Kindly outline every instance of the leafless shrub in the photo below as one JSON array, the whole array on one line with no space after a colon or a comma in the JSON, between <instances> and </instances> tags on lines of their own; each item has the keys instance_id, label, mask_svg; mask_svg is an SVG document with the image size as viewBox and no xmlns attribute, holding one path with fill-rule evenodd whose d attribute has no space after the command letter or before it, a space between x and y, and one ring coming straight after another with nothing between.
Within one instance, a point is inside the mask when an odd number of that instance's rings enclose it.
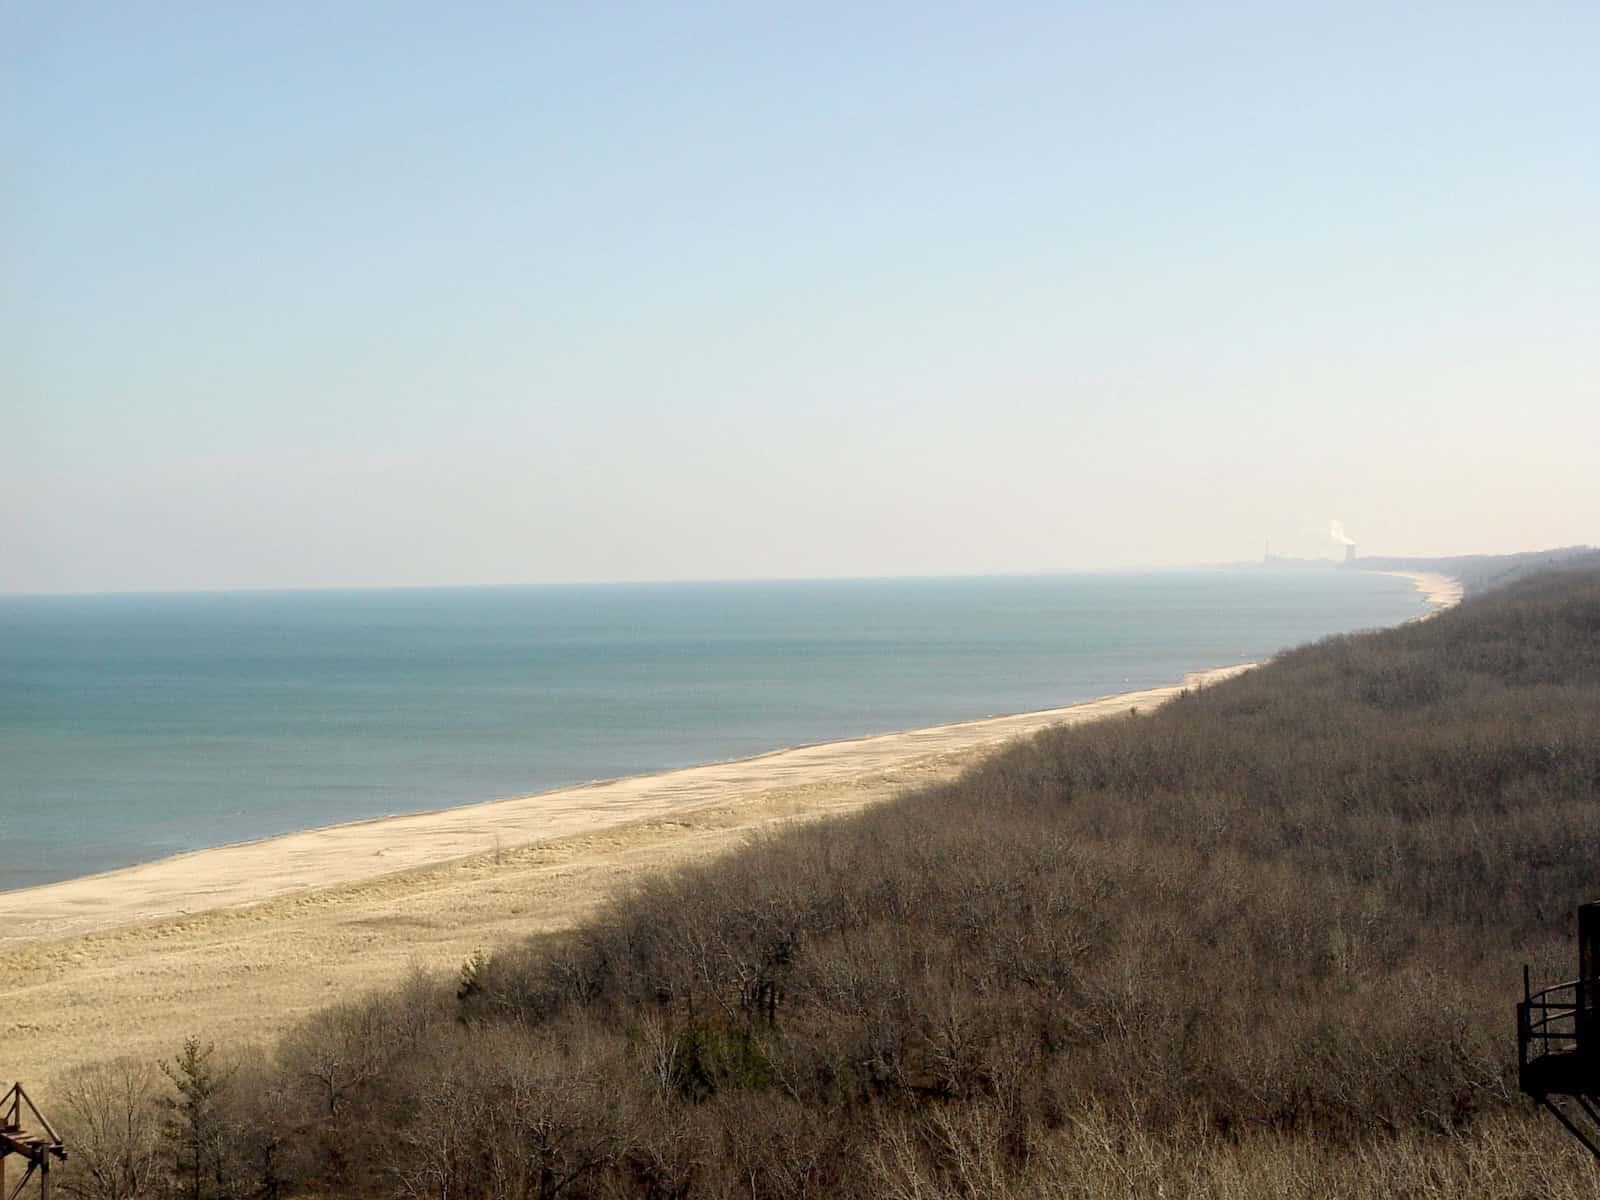
<instances>
[{"instance_id":1,"label":"leafless shrub","mask_svg":"<svg viewBox=\"0 0 1600 1200\"><path fill-rule=\"evenodd\" d=\"M1524 955L1547 977L1570 972L1572 908L1600 888L1600 573L1575 571L1484 596L1430 622L1304 647L1257 671L1137 718L1043 733L948 784L848 819L763 836L727 858L647 881L578 930L474 959L457 990L431 980L323 1013L285 1040L251 1117L241 1195L284 1189L458 1199L543 1196L1254 1197L1573 1197L1594 1193L1597 1172L1514 1095L1508 1020ZM262 1135L263 1126L295 1130L293 1150Z\"/></svg>"},{"instance_id":2,"label":"leafless shrub","mask_svg":"<svg viewBox=\"0 0 1600 1200\"><path fill-rule=\"evenodd\" d=\"M71 1195L88 1200L132 1200L153 1193L162 1177L160 1115L157 1103L160 1076L152 1064L130 1059L121 1059L80 1069L67 1080L61 1090L64 1112L63 1131L72 1149L60 1185Z\"/></svg>"}]
</instances>

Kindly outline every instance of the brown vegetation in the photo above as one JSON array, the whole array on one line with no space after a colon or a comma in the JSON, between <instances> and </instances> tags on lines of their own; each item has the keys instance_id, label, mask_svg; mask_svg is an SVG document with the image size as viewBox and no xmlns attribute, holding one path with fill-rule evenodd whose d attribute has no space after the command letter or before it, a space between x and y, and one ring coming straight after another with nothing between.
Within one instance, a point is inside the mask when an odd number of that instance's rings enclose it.
<instances>
[{"instance_id":1,"label":"brown vegetation","mask_svg":"<svg viewBox=\"0 0 1600 1200\"><path fill-rule=\"evenodd\" d=\"M157 1186L202 1199L306 1193L433 1197L726 1196L1575 1196L1592 1194L1600 1178L1579 1149L1513 1094L1511 1013L1524 957L1546 978L1565 973L1574 905L1600 891L1600 571L1530 579L1424 623L1319 643L1149 714L1039 735L953 783L853 817L767 837L718 862L652 880L579 930L472 960L455 981L427 981L329 1011L286 1038L269 1066L212 1075L203 1129L185 1124L181 1093L159 1171L147 1165L158 1077L126 1065L81 1079L70 1109L103 1151L74 1159L80 1195L128 1197ZM168 1074L191 1079L186 1047Z\"/></svg>"}]
</instances>

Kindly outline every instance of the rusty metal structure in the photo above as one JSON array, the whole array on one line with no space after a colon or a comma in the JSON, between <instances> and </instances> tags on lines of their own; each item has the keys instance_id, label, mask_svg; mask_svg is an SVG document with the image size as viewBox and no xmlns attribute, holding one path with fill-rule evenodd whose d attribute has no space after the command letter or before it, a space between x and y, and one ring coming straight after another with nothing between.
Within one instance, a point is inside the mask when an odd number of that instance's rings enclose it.
<instances>
[{"instance_id":1,"label":"rusty metal structure","mask_svg":"<svg viewBox=\"0 0 1600 1200\"><path fill-rule=\"evenodd\" d=\"M37 1174L41 1200L50 1200L49 1174L51 1159L64 1160L66 1156L64 1145L49 1123L38 1110L19 1083L14 1083L0 1101L0 1200L18 1200L30 1180ZM8 1189L6 1183L7 1157L18 1155L27 1164L22 1176L13 1188Z\"/></svg>"},{"instance_id":2,"label":"rusty metal structure","mask_svg":"<svg viewBox=\"0 0 1600 1200\"><path fill-rule=\"evenodd\" d=\"M1524 965L1524 998L1517 1008L1520 1090L1547 1108L1596 1158L1600 1158L1600 901L1579 906L1579 968L1577 978L1532 991L1528 967Z\"/></svg>"}]
</instances>

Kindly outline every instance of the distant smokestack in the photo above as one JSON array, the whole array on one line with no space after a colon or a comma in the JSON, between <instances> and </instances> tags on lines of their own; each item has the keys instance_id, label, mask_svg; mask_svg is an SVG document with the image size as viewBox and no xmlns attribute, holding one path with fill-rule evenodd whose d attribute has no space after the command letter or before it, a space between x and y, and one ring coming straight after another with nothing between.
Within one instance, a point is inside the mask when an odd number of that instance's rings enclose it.
<instances>
[{"instance_id":1,"label":"distant smokestack","mask_svg":"<svg viewBox=\"0 0 1600 1200\"><path fill-rule=\"evenodd\" d=\"M1356 542L1346 532L1340 520L1332 519L1329 523L1329 538L1336 544L1345 547L1345 561L1350 562L1354 557Z\"/></svg>"}]
</instances>

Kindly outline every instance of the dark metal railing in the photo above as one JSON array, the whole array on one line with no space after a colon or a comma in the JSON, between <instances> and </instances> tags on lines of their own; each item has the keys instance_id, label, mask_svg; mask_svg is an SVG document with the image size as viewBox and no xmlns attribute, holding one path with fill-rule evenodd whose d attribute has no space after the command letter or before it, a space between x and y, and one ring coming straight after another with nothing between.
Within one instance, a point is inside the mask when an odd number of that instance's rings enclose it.
<instances>
[{"instance_id":1,"label":"dark metal railing","mask_svg":"<svg viewBox=\"0 0 1600 1200\"><path fill-rule=\"evenodd\" d=\"M1524 998L1517 1006L1518 1082L1520 1090L1545 1108L1600 1161L1600 1141L1595 1136L1600 1130L1600 901L1578 905L1579 978L1532 991L1528 966L1523 966Z\"/></svg>"},{"instance_id":2,"label":"dark metal railing","mask_svg":"<svg viewBox=\"0 0 1600 1200\"><path fill-rule=\"evenodd\" d=\"M1595 1107L1596 1079L1593 1056L1594 1003L1597 992L1597 980L1570 980L1532 992L1526 965L1524 969L1524 1000L1517 1005L1520 1088L1553 1114L1596 1158L1600 1160L1600 1145L1590 1131L1600 1128L1600 1110Z\"/></svg>"},{"instance_id":3,"label":"dark metal railing","mask_svg":"<svg viewBox=\"0 0 1600 1200\"><path fill-rule=\"evenodd\" d=\"M1552 985L1537 992L1531 992L1528 971L1524 967L1524 1000L1517 1005L1519 1067L1526 1068L1530 1062L1553 1053L1571 1053L1578 1049L1579 1020L1578 979Z\"/></svg>"}]
</instances>

